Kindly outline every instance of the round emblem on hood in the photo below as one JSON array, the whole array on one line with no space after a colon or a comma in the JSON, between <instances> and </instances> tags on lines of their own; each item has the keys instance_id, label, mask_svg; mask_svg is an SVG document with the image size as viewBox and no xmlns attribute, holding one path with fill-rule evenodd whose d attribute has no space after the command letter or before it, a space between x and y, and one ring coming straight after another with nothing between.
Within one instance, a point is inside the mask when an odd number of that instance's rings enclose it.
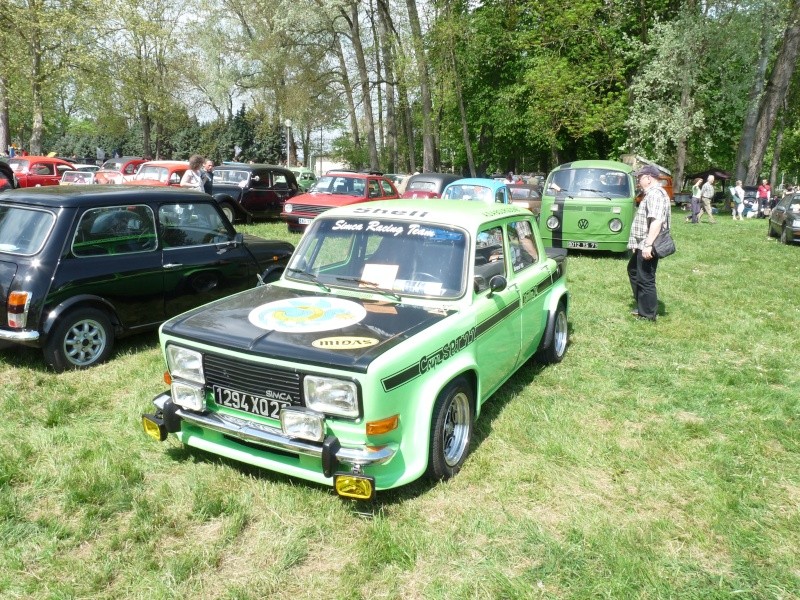
<instances>
[{"instance_id":1,"label":"round emblem on hood","mask_svg":"<svg viewBox=\"0 0 800 600\"><path fill-rule=\"evenodd\" d=\"M252 310L248 316L249 321L255 326L265 330L271 330L283 332L306 333L329 331L336 329L341 329L359 323L366 315L366 311L363 306L352 301L336 298L315 297L311 296L288 299L267 303Z\"/></svg>"}]
</instances>

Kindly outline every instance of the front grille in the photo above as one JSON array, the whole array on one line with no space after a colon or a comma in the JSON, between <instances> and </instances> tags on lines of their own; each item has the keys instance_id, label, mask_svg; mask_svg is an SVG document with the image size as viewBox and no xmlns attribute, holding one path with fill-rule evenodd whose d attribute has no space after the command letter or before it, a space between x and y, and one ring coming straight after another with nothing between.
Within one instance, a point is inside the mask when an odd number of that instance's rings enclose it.
<instances>
[{"instance_id":1,"label":"front grille","mask_svg":"<svg viewBox=\"0 0 800 600\"><path fill-rule=\"evenodd\" d=\"M212 354L205 354L203 361L206 382L208 386L215 385L259 396L269 395L267 391L285 393L290 395L292 405L301 405L301 375L292 371L268 366L258 363L248 362Z\"/></svg>"},{"instance_id":2,"label":"front grille","mask_svg":"<svg viewBox=\"0 0 800 600\"><path fill-rule=\"evenodd\" d=\"M585 210L589 212L600 212L607 213L612 211L612 208L607 206L586 206Z\"/></svg>"},{"instance_id":3,"label":"front grille","mask_svg":"<svg viewBox=\"0 0 800 600\"><path fill-rule=\"evenodd\" d=\"M292 213L304 213L318 215L327 210L331 209L331 206L322 206L307 204L299 204L291 202L293 209Z\"/></svg>"}]
</instances>

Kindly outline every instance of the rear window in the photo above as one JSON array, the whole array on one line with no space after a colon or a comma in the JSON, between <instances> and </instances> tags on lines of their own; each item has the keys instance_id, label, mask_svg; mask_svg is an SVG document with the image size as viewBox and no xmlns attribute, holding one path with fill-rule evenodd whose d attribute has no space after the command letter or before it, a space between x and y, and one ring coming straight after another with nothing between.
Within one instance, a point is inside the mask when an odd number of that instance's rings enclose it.
<instances>
[{"instance_id":1,"label":"rear window","mask_svg":"<svg viewBox=\"0 0 800 600\"><path fill-rule=\"evenodd\" d=\"M29 165L29 161L25 159L12 159L8 161L8 163L12 170L16 173L21 173L25 172Z\"/></svg>"},{"instance_id":2,"label":"rear window","mask_svg":"<svg viewBox=\"0 0 800 600\"><path fill-rule=\"evenodd\" d=\"M0 205L0 252L21 255L33 255L39 252L48 238L55 222L55 215L49 211L9 205Z\"/></svg>"},{"instance_id":3,"label":"rear window","mask_svg":"<svg viewBox=\"0 0 800 600\"><path fill-rule=\"evenodd\" d=\"M223 184L232 184L237 185L244 184L249 180L250 172L246 170L232 169L226 169L214 168L214 185Z\"/></svg>"}]
</instances>

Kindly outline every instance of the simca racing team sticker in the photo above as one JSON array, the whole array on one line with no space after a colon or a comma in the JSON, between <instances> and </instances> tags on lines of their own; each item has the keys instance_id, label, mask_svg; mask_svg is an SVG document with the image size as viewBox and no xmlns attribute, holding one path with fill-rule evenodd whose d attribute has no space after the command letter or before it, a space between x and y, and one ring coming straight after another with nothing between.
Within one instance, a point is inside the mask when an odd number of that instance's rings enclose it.
<instances>
[{"instance_id":1,"label":"simca racing team sticker","mask_svg":"<svg viewBox=\"0 0 800 600\"><path fill-rule=\"evenodd\" d=\"M317 297L301 297L267 303L252 310L247 317L254 326L267 330L296 333L310 333L327 331L344 328L359 323L366 315L366 311L362 305L345 299Z\"/></svg>"},{"instance_id":2,"label":"simca racing team sticker","mask_svg":"<svg viewBox=\"0 0 800 600\"><path fill-rule=\"evenodd\" d=\"M379 343L379 339L368 337L339 336L317 339L312 342L312 347L331 350L350 350L363 348L373 346Z\"/></svg>"}]
</instances>

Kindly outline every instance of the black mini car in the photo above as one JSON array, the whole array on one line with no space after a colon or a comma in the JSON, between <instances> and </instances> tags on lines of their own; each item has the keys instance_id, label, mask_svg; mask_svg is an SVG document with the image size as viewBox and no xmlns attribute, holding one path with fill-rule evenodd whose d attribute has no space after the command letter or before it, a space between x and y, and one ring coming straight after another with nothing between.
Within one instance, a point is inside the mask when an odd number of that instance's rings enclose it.
<instances>
[{"instance_id":1,"label":"black mini car","mask_svg":"<svg viewBox=\"0 0 800 600\"><path fill-rule=\"evenodd\" d=\"M225 163L214 168L212 194L219 204L225 214L232 223L239 220L250 222L254 219L279 218L283 209L284 202L298 194L299 187L293 172L283 167L262 164Z\"/></svg>"},{"instance_id":2,"label":"black mini car","mask_svg":"<svg viewBox=\"0 0 800 600\"><path fill-rule=\"evenodd\" d=\"M46 362L58 371L91 366L108 359L117 337L154 328L170 317L213 300L278 278L293 251L292 244L236 233L214 200L206 194L182 189L95 185L20 189L0 193L0 345L21 345L42 348Z\"/></svg>"},{"instance_id":3,"label":"black mini car","mask_svg":"<svg viewBox=\"0 0 800 600\"><path fill-rule=\"evenodd\" d=\"M769 217L768 228L768 236L773 237L779 237L781 242L785 244L797 243L800 242L800 194L790 194L781 199L772 210Z\"/></svg>"}]
</instances>

